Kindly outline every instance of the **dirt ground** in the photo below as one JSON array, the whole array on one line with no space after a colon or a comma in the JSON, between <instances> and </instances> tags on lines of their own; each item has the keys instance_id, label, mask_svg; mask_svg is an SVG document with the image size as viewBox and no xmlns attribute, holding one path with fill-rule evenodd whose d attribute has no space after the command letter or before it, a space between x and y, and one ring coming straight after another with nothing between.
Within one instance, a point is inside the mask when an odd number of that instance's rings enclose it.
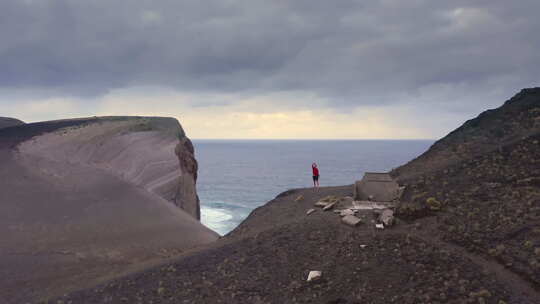
<instances>
[{"instance_id":1,"label":"dirt ground","mask_svg":"<svg viewBox=\"0 0 540 304\"><path fill-rule=\"evenodd\" d=\"M508 101L501 108L484 112L433 145L430 150L392 173L406 189L397 208L398 222L389 229L375 230L371 211L364 211L362 223L357 228L344 225L337 214L319 209L310 215L305 214L320 199L328 195L352 196L352 186L289 190L257 209L236 229L216 242L197 251L185 254L170 262L90 289L75 292L60 299L64 303L404 303L453 303L540 304L540 88L524 90ZM322 271L322 280L306 282L308 273L313 270Z\"/></svg>"},{"instance_id":2,"label":"dirt ground","mask_svg":"<svg viewBox=\"0 0 540 304\"><path fill-rule=\"evenodd\" d=\"M200 251L181 257L176 261L111 282L92 289L76 292L62 299L66 303L153 303L539 303L540 296L532 284L493 261L469 252L462 247L445 242L435 232L438 222L437 216L423 218L411 224L401 220L391 229L375 231L370 211L365 211L363 224L354 228L341 224L339 215L319 209L311 215L306 215L306 210L313 208L313 203L327 195L343 196L352 194L352 186L323 188L318 192L308 189L291 190L280 195L266 205L257 209L235 230L215 243ZM322 280L315 282L305 282L310 270L320 270L323 274ZM301 202L294 201L300 194L305 198Z\"/></svg>"}]
</instances>

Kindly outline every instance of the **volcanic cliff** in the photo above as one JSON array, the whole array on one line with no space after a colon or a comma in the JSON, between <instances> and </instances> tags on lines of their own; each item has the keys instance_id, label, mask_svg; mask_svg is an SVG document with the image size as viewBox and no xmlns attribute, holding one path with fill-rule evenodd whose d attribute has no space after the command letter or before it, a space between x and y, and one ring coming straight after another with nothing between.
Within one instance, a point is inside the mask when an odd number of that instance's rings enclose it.
<instances>
[{"instance_id":1,"label":"volcanic cliff","mask_svg":"<svg viewBox=\"0 0 540 304\"><path fill-rule=\"evenodd\" d=\"M0 303L21 303L38 300L95 284L100 281L168 258L196 246L214 241L219 236L199 222L199 203L195 188L197 169L193 147L176 119L156 117L95 117L25 124L0 130L0 230L5 232L0 243Z\"/></svg>"}]
</instances>

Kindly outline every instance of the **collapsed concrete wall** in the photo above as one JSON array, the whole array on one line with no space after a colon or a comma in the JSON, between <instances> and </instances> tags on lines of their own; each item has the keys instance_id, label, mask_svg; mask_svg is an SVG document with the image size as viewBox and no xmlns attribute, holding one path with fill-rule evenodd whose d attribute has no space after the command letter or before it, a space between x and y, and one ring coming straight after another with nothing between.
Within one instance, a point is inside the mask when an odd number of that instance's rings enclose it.
<instances>
[{"instance_id":1,"label":"collapsed concrete wall","mask_svg":"<svg viewBox=\"0 0 540 304\"><path fill-rule=\"evenodd\" d=\"M400 188L397 182L393 180L391 176L387 173L382 173L366 172L362 180L355 182L353 191L355 200L363 201L368 200L382 202L390 202L399 198Z\"/></svg>"}]
</instances>

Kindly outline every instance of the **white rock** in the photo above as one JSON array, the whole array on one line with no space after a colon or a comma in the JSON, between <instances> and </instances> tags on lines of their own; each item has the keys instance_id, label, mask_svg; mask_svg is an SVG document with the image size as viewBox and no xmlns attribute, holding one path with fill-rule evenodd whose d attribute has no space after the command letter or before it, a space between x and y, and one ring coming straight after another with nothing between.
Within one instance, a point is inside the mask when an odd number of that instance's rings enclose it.
<instances>
[{"instance_id":1,"label":"white rock","mask_svg":"<svg viewBox=\"0 0 540 304\"><path fill-rule=\"evenodd\" d=\"M378 229L384 229L384 225L382 224L375 224L375 227Z\"/></svg>"},{"instance_id":2,"label":"white rock","mask_svg":"<svg viewBox=\"0 0 540 304\"><path fill-rule=\"evenodd\" d=\"M326 202L319 201L314 204L314 205L318 207L325 207L330 203Z\"/></svg>"},{"instance_id":3,"label":"white rock","mask_svg":"<svg viewBox=\"0 0 540 304\"><path fill-rule=\"evenodd\" d=\"M307 282L314 281L320 279L322 275L322 272L320 271L310 271L308 275Z\"/></svg>"},{"instance_id":4,"label":"white rock","mask_svg":"<svg viewBox=\"0 0 540 304\"><path fill-rule=\"evenodd\" d=\"M359 246L363 249L367 247L367 245L363 244L362 244Z\"/></svg>"},{"instance_id":5,"label":"white rock","mask_svg":"<svg viewBox=\"0 0 540 304\"><path fill-rule=\"evenodd\" d=\"M313 209L310 209L305 213L308 215L309 215L317 210Z\"/></svg>"},{"instance_id":6,"label":"white rock","mask_svg":"<svg viewBox=\"0 0 540 304\"><path fill-rule=\"evenodd\" d=\"M357 213L354 210L350 209L345 209L340 211L340 216L345 216L350 215L354 215Z\"/></svg>"},{"instance_id":7,"label":"white rock","mask_svg":"<svg viewBox=\"0 0 540 304\"><path fill-rule=\"evenodd\" d=\"M347 215L342 218L342 222L346 224L351 226L355 226L361 223L361 219L353 215Z\"/></svg>"},{"instance_id":8,"label":"white rock","mask_svg":"<svg viewBox=\"0 0 540 304\"><path fill-rule=\"evenodd\" d=\"M324 212L325 211L332 209L336 203L334 202L335 203L331 203L327 205L324 207L323 208Z\"/></svg>"}]
</instances>

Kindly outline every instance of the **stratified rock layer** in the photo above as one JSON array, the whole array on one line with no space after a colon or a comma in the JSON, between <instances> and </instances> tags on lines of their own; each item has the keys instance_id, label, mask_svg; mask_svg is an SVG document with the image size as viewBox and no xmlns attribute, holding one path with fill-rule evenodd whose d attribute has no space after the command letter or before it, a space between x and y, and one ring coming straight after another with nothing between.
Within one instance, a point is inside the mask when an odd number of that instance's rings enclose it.
<instances>
[{"instance_id":1,"label":"stratified rock layer","mask_svg":"<svg viewBox=\"0 0 540 304\"><path fill-rule=\"evenodd\" d=\"M185 148L189 141L175 119L136 117L107 117L58 121L29 124L0 130L0 229L3 233L0 242L0 303L25 303L79 289L118 275L173 257L190 248L216 240L218 235L201 224L196 218L199 214L195 188L196 168L192 149ZM176 204L178 196L182 197L181 209Z\"/></svg>"}]
</instances>

